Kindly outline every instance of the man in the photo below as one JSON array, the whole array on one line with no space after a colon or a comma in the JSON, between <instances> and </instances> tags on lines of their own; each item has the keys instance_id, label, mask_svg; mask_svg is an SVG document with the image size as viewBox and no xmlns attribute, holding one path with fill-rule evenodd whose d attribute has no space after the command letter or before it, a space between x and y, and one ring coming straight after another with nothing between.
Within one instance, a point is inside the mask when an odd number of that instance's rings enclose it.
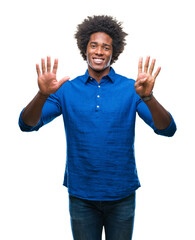
<instances>
[{"instance_id":1,"label":"man","mask_svg":"<svg viewBox=\"0 0 195 240\"><path fill-rule=\"evenodd\" d=\"M140 186L136 168L134 153L134 140L136 112L158 135L173 136L176 130L176 126L172 117L157 101L152 93L156 77L160 71L159 67L154 74L155 59L150 63L150 57L147 57L143 69L143 58L139 59L137 80L135 81L115 73L111 64L117 60L125 45L125 38L127 34L122 29L121 24L111 17L107 16L93 16L86 19L79 25L75 36L83 59L87 61L88 69L85 74L70 81L68 76L57 82L56 77L58 62L56 58L51 72L51 59L47 56L47 68L43 58L41 64L42 72L38 64L36 66L38 78L39 91L35 97L22 112L19 119L20 128L24 131L35 131L58 116L62 114L63 116L67 142L67 155L64 185L68 188L71 223L74 240L101 240L103 225L107 240L128 240L132 239L135 205L135 192Z\"/></svg>"}]
</instances>

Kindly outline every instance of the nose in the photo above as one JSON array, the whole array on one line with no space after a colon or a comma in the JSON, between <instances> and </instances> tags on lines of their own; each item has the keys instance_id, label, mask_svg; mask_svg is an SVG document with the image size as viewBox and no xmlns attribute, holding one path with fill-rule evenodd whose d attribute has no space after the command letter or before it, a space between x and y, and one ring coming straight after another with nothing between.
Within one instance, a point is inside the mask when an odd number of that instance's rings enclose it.
<instances>
[{"instance_id":1,"label":"nose","mask_svg":"<svg viewBox=\"0 0 195 240\"><path fill-rule=\"evenodd\" d=\"M99 45L96 49L95 54L100 55L104 54L103 53L101 45L100 47Z\"/></svg>"}]
</instances>

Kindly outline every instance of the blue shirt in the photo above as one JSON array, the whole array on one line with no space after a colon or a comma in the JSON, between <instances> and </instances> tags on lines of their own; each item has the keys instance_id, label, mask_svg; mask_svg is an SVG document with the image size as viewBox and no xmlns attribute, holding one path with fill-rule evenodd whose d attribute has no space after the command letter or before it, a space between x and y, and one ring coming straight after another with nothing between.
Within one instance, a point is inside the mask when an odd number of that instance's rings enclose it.
<instances>
[{"instance_id":1,"label":"blue shirt","mask_svg":"<svg viewBox=\"0 0 195 240\"><path fill-rule=\"evenodd\" d=\"M29 127L23 123L20 114L19 123L21 130L26 131L34 131L51 121L56 117L62 114L63 116L65 130L66 134L67 150L66 166L64 178L64 184L68 189L70 195L84 199L100 201L104 201L121 199L128 196L141 186L138 178L135 160L134 149L135 128L136 112L158 135L171 136L176 132L176 126L173 118L168 128L164 130L159 130L155 128L150 111L147 106L136 93L134 86L135 81L119 75L111 68L109 74L103 77L99 83L89 75L87 70L85 74L63 84L57 92L49 97L44 105L40 122L34 127Z\"/></svg>"}]
</instances>

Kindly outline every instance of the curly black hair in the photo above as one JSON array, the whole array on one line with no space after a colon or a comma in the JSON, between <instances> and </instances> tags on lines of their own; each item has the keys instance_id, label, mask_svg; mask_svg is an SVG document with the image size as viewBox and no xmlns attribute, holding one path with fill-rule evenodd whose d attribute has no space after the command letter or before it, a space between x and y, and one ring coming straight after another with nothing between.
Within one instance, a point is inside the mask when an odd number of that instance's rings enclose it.
<instances>
[{"instance_id":1,"label":"curly black hair","mask_svg":"<svg viewBox=\"0 0 195 240\"><path fill-rule=\"evenodd\" d=\"M88 43L90 39L91 34L98 32L103 32L107 34L112 38L112 42L113 52L112 57L111 64L115 62L123 51L124 49L125 44L126 46L125 38L128 34L123 31L122 26L121 28L122 23L117 21L117 20L110 16L105 15L95 16L95 15L91 17L89 15L82 23L77 26L77 31L74 36L76 37L78 47L82 56L85 61L86 59L86 51Z\"/></svg>"}]
</instances>

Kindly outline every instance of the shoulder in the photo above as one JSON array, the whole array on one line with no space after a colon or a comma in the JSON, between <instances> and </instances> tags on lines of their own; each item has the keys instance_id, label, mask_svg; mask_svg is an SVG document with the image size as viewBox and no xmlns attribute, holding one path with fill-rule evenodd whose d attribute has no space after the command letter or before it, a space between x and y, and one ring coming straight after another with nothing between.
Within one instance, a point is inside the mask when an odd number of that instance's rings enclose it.
<instances>
[{"instance_id":1,"label":"shoulder","mask_svg":"<svg viewBox=\"0 0 195 240\"><path fill-rule=\"evenodd\" d=\"M121 90L125 94L130 94L130 96L135 98L137 102L138 100L139 102L139 98L140 99L135 90L134 84L135 86L135 80L131 78L125 76L117 73L115 73L115 80L117 88Z\"/></svg>"},{"instance_id":2,"label":"shoulder","mask_svg":"<svg viewBox=\"0 0 195 240\"><path fill-rule=\"evenodd\" d=\"M66 81L60 88L57 92L57 94L61 94L68 91L73 87L78 85L79 86L80 86L84 83L84 79L85 75L80 75L82 76L77 76L76 78Z\"/></svg>"},{"instance_id":3,"label":"shoulder","mask_svg":"<svg viewBox=\"0 0 195 240\"><path fill-rule=\"evenodd\" d=\"M81 75L79 76L78 76L75 78L71 80L69 80L69 85L73 85L82 84L86 81L85 80L86 75Z\"/></svg>"},{"instance_id":4,"label":"shoulder","mask_svg":"<svg viewBox=\"0 0 195 240\"><path fill-rule=\"evenodd\" d=\"M115 78L117 83L120 84L131 86L134 86L135 82L135 80L131 78L125 76L117 73L115 73Z\"/></svg>"}]
</instances>

